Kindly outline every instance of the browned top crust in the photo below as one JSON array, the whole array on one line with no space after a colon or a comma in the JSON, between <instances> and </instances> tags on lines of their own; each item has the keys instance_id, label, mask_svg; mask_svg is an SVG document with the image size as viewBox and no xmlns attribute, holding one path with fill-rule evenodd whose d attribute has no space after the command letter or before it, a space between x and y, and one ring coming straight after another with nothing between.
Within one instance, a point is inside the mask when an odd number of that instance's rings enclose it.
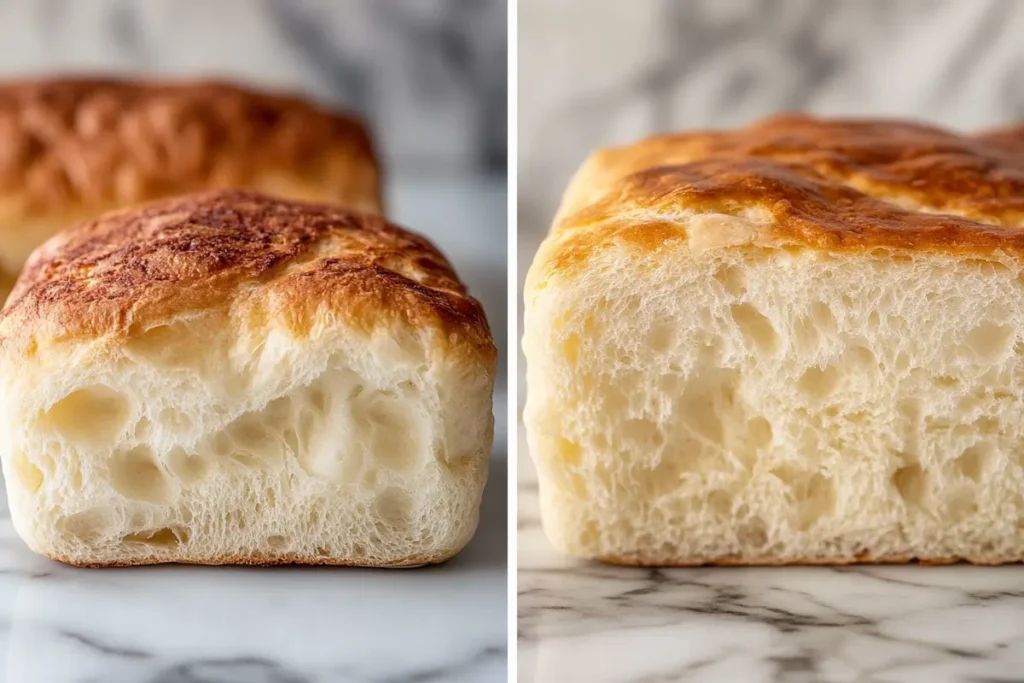
<instances>
[{"instance_id":1,"label":"browned top crust","mask_svg":"<svg viewBox=\"0 0 1024 683\"><path fill-rule=\"evenodd\" d=\"M685 218L699 214L726 214L759 223L757 243L846 250L879 248L1024 253L1024 126L972 137L917 123L879 120L828 120L802 115L772 117L744 129L656 136L631 146L598 151L585 163L566 192L547 250L555 265L577 259L610 239L631 241L652 247L686 237Z\"/></svg>"},{"instance_id":2,"label":"browned top crust","mask_svg":"<svg viewBox=\"0 0 1024 683\"><path fill-rule=\"evenodd\" d=\"M1008 126L983 132L979 137L989 142L1010 150L1012 152L1017 154L1024 155L1024 124Z\"/></svg>"},{"instance_id":3,"label":"browned top crust","mask_svg":"<svg viewBox=\"0 0 1024 683\"><path fill-rule=\"evenodd\" d=\"M235 318L253 322L276 320L302 335L327 319L339 319L368 329L394 322L440 330L442 339L493 359L495 352L482 307L467 292L448 262L428 240L392 225L381 218L328 205L283 200L251 191L225 190L170 199L102 216L54 236L33 254L0 316L0 345L31 348L60 340L126 337L191 313L221 308Z\"/></svg>"},{"instance_id":4,"label":"browned top crust","mask_svg":"<svg viewBox=\"0 0 1024 683\"><path fill-rule=\"evenodd\" d=\"M24 222L93 216L105 210L162 197L218 187L246 187L267 190L280 186L286 196L337 201L371 211L380 204L376 165L369 135L361 123L350 116L329 112L299 98L263 93L223 82L137 82L107 78L68 78L0 84L0 230L18 230Z\"/></svg>"}]
</instances>

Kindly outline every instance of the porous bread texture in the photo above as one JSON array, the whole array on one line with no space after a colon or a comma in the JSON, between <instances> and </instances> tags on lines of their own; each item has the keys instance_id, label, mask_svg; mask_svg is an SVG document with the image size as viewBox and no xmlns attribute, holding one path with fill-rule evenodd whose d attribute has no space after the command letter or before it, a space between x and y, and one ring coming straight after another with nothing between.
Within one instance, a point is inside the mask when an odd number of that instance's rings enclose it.
<instances>
[{"instance_id":1,"label":"porous bread texture","mask_svg":"<svg viewBox=\"0 0 1024 683\"><path fill-rule=\"evenodd\" d=\"M36 553L83 567L167 562L265 564L287 563L410 566L443 561L458 552L474 534L493 433L494 352L478 303L458 300L460 285L426 241L339 209L282 202L250 193L224 193L173 201L105 219L109 232L84 226L41 250L0 321L0 448L14 527ZM313 240L281 261L258 262L255 277L247 257L227 248L211 253L198 246L214 232L231 231L299 231ZM202 273L202 263L219 258L211 272L183 285L173 312L118 301L117 285L132 286L138 300L166 298L157 287L165 267ZM152 251L145 280L135 281L119 270L138 266L124 254L98 267L91 252L106 254L121 247L137 257ZM479 317L470 322L478 337L453 318L431 320L429 310L443 297ZM89 269L107 293L62 309L54 294L89 285ZM434 290L397 276L379 265L388 260L398 269L449 290ZM414 265L400 266L387 240L399 240ZM338 266L369 261L370 271L341 271ZM402 311L375 307L356 315L366 296L374 306L403 306ZM270 214L277 209L292 217L276 227ZM348 240L364 244L351 254L341 248ZM192 253L173 240L181 232ZM431 276L417 275L417 268L436 269ZM125 322L99 329L96 321ZM246 276L231 283L233 268ZM142 221L142 235L129 228Z\"/></svg>"},{"instance_id":2,"label":"porous bread texture","mask_svg":"<svg viewBox=\"0 0 1024 683\"><path fill-rule=\"evenodd\" d=\"M642 564L754 563L963 558L982 563L1018 559L1024 551L1024 400L1020 387L1023 320L1020 264L1010 259L967 261L944 255L856 257L767 249L715 253L602 254L583 275L530 297L524 337L530 391L526 414L530 449L540 471L542 513L546 531L558 548L569 554Z\"/></svg>"},{"instance_id":3,"label":"porous bread texture","mask_svg":"<svg viewBox=\"0 0 1024 683\"><path fill-rule=\"evenodd\" d=\"M951 135L914 155L892 135L891 159L850 162L880 151L855 135L831 140L842 153L822 164L824 144L805 151L817 168L803 167L790 149L784 162L717 157L616 179L607 166L593 158L575 180L553 229L536 257L526 282L523 349L527 360L527 399L524 416L529 448L538 468L543 526L554 545L567 554L625 564L664 565L892 562L1007 562L1024 560L1024 271L1020 238L1021 200L1007 156L971 144ZM943 176L933 164L945 164L951 181L942 191L922 182L902 193L892 185L902 172ZM779 138L789 142L833 124L805 118ZM957 144L965 151L963 169L949 149ZM763 154L774 140L753 136ZM599 176L604 189L588 194Z\"/></svg>"},{"instance_id":4,"label":"porous bread texture","mask_svg":"<svg viewBox=\"0 0 1024 683\"><path fill-rule=\"evenodd\" d=\"M349 115L328 111L302 99L217 81L149 81L109 78L61 78L0 83L0 196L0 277L15 278L31 251L55 232L108 211L163 197L218 188L248 188L294 199L329 201L362 211L380 213L382 204L379 171L370 136L361 122Z\"/></svg>"},{"instance_id":5,"label":"porous bread texture","mask_svg":"<svg viewBox=\"0 0 1024 683\"><path fill-rule=\"evenodd\" d=\"M206 563L334 563L375 566L414 565L443 561L465 546L475 530L492 434L491 379L435 352L420 334L398 330L379 330L368 336L341 326L322 330L314 340L297 339L282 329L227 329L224 320L203 316L157 325L116 350L98 341L83 348L50 351L48 362L33 363L5 382L5 471L14 526L34 551L76 565L136 564L168 561Z\"/></svg>"}]
</instances>

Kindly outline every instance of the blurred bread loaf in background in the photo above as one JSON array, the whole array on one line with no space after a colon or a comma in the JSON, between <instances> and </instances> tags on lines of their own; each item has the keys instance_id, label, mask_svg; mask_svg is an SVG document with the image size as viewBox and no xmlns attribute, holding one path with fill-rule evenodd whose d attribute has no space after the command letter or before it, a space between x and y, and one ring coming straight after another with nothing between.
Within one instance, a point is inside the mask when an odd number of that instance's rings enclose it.
<instances>
[{"instance_id":1,"label":"blurred bread loaf in background","mask_svg":"<svg viewBox=\"0 0 1024 683\"><path fill-rule=\"evenodd\" d=\"M155 199L215 188L248 188L288 198L331 202L373 214L381 211L380 174L368 131L357 119L345 114L332 112L297 97L267 93L227 82L136 80L105 78L58 78L0 83L0 301L4 300L30 251L61 229L104 212Z\"/></svg>"}]
</instances>

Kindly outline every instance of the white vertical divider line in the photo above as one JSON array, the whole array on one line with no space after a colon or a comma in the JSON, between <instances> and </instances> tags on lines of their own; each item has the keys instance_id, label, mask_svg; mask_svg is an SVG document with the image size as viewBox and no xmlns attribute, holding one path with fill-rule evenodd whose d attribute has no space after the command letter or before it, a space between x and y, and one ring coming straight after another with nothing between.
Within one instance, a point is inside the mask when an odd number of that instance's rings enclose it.
<instances>
[{"instance_id":1,"label":"white vertical divider line","mask_svg":"<svg viewBox=\"0 0 1024 683\"><path fill-rule=\"evenodd\" d=\"M508 535L507 543L508 561L507 589L508 611L508 682L518 681L517 636L518 631L517 586L518 466L518 375L518 351L519 337L517 307L519 292L517 258L518 226L517 222L518 118L517 113L518 91L518 43L517 0L508 0L507 39L507 176L507 293L508 338L506 347L508 356L506 365L508 393L507 407L508 509L507 515Z\"/></svg>"}]
</instances>

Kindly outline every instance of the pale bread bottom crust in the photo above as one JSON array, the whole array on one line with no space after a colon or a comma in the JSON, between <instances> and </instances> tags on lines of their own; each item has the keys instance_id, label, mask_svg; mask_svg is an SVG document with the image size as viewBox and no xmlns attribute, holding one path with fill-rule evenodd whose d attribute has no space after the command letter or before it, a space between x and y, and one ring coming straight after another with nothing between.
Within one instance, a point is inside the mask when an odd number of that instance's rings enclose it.
<instances>
[{"instance_id":1,"label":"pale bread bottom crust","mask_svg":"<svg viewBox=\"0 0 1024 683\"><path fill-rule=\"evenodd\" d=\"M444 563L453 557L456 553L415 556L391 563L385 563L351 559L301 555L247 555L219 556L202 558L115 560L108 562L83 562L47 553L42 554L48 559L78 568L98 569L103 568L118 568L167 564L175 564L209 566L223 566L227 565L259 567L288 566L343 566L347 567L409 569Z\"/></svg>"}]
</instances>

